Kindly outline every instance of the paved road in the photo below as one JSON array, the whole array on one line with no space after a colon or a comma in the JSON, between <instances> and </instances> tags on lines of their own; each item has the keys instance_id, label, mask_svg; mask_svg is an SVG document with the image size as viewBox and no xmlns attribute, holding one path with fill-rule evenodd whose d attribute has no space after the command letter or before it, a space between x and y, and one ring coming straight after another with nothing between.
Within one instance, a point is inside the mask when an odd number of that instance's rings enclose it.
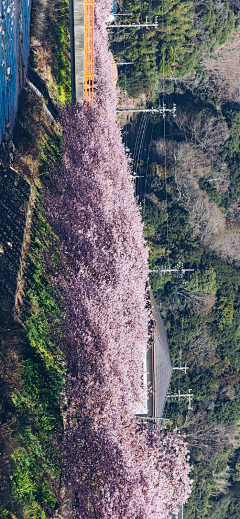
<instances>
[{"instance_id":1,"label":"paved road","mask_svg":"<svg viewBox=\"0 0 240 519\"><path fill-rule=\"evenodd\" d=\"M71 70L72 92L72 98L74 102L76 101L82 104L83 102L84 71L84 0L70 0L70 19L71 41Z\"/></svg>"}]
</instances>

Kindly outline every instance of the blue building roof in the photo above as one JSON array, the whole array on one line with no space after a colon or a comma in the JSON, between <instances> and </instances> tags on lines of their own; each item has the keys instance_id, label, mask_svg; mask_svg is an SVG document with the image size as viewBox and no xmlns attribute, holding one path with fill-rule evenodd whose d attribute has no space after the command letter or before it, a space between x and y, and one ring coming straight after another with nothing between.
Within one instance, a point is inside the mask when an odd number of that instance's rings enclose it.
<instances>
[{"instance_id":1,"label":"blue building roof","mask_svg":"<svg viewBox=\"0 0 240 519\"><path fill-rule=\"evenodd\" d=\"M112 9L111 14L116 15L117 9L117 5L116 0L113 0L113 5Z\"/></svg>"}]
</instances>

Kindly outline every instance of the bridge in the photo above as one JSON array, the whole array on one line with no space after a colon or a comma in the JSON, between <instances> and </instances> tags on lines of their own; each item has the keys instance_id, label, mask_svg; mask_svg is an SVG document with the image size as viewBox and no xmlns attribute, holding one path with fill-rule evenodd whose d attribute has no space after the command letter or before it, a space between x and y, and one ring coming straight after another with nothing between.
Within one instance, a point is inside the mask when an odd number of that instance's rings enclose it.
<instances>
[{"instance_id":1,"label":"bridge","mask_svg":"<svg viewBox=\"0 0 240 519\"><path fill-rule=\"evenodd\" d=\"M70 0L70 26L71 48L71 74L72 96L72 101L82 104L86 102L93 103L94 87L94 0Z\"/></svg>"}]
</instances>

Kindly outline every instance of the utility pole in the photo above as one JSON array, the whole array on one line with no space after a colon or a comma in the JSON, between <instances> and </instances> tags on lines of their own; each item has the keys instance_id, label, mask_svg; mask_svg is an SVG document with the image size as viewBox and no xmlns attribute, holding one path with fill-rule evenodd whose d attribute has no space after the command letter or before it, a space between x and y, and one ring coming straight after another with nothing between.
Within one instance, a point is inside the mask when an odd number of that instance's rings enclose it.
<instances>
[{"instance_id":1,"label":"utility pole","mask_svg":"<svg viewBox=\"0 0 240 519\"><path fill-rule=\"evenodd\" d=\"M182 350L180 348L179 355L179 366L177 367L173 367L173 370L184 371L184 372L186 376L186 370L189 369L186 364L185 362L185 366L182 366L181 363Z\"/></svg>"},{"instance_id":2,"label":"utility pole","mask_svg":"<svg viewBox=\"0 0 240 519\"><path fill-rule=\"evenodd\" d=\"M153 27L158 28L158 26L157 15L155 18L155 22L153 23L149 23L148 21L148 17L146 17L146 21L145 23L141 23L123 24L113 24L111 23L107 25L107 28L146 28Z\"/></svg>"},{"instance_id":3,"label":"utility pole","mask_svg":"<svg viewBox=\"0 0 240 519\"><path fill-rule=\"evenodd\" d=\"M131 111L129 112L133 111L131 109L131 106L134 110L134 105L128 104L127 106L127 103L124 107L124 105L120 108L122 109L117 110L120 112L121 111Z\"/></svg>"},{"instance_id":4,"label":"utility pole","mask_svg":"<svg viewBox=\"0 0 240 519\"><path fill-rule=\"evenodd\" d=\"M141 419L142 421L149 422L153 422L157 420L161 420L160 421L165 423L171 420L166 418L160 417L150 416L146 415L142 415L138 414L137 416L136 414L137 419Z\"/></svg>"},{"instance_id":5,"label":"utility pole","mask_svg":"<svg viewBox=\"0 0 240 519\"><path fill-rule=\"evenodd\" d=\"M160 113L159 109L153 109L155 108L147 109L143 109L125 108L119 108L115 111L119 113L123 112L127 112L144 113Z\"/></svg>"},{"instance_id":6,"label":"utility pole","mask_svg":"<svg viewBox=\"0 0 240 519\"><path fill-rule=\"evenodd\" d=\"M186 370L189 369L186 365L186 364L185 362L185 366L181 366L181 365L178 367L174 367L172 368L173 370L184 371L185 375L186 374Z\"/></svg>"},{"instance_id":7,"label":"utility pole","mask_svg":"<svg viewBox=\"0 0 240 519\"><path fill-rule=\"evenodd\" d=\"M170 268L162 267L158 269L152 269L151 268L150 273L160 273L162 276L162 274L175 273L173 272L179 273L183 276L186 272L192 272L195 270L193 269L185 269L182 263L181 262L174 268Z\"/></svg>"},{"instance_id":8,"label":"utility pole","mask_svg":"<svg viewBox=\"0 0 240 519\"><path fill-rule=\"evenodd\" d=\"M153 421L154 420L158 419L165 422L169 421L170 419L159 417L152 416L154 417L147 416L147 420Z\"/></svg>"},{"instance_id":9,"label":"utility pole","mask_svg":"<svg viewBox=\"0 0 240 519\"><path fill-rule=\"evenodd\" d=\"M172 113L173 117L177 116L176 115L176 105L177 104L173 103L173 109L167 108L165 103L163 103L162 107L158 108L140 109L122 108L123 109L119 108L115 111L119 113L122 112L126 112L143 113L162 114L163 118L165 118L167 112Z\"/></svg>"},{"instance_id":10,"label":"utility pole","mask_svg":"<svg viewBox=\"0 0 240 519\"><path fill-rule=\"evenodd\" d=\"M174 272L178 272L180 271L183 275L187 272L192 272L195 270L193 269L181 269L181 271L177 268L173 268L171 269L154 269L150 270L150 273L158 273L165 274Z\"/></svg>"},{"instance_id":11,"label":"utility pole","mask_svg":"<svg viewBox=\"0 0 240 519\"><path fill-rule=\"evenodd\" d=\"M133 174L130 175L130 177L134 179L139 178L144 178L144 176L142 175L138 175L133 173Z\"/></svg>"},{"instance_id":12,"label":"utility pole","mask_svg":"<svg viewBox=\"0 0 240 519\"><path fill-rule=\"evenodd\" d=\"M189 389L189 392L185 394L181 394L181 392L179 389L178 393L171 394L167 394L167 398L178 398L179 401L180 399L181 398L188 398L189 402L188 409L190 410L194 409L191 406L191 399L193 398L193 394L190 392L193 390Z\"/></svg>"}]
</instances>

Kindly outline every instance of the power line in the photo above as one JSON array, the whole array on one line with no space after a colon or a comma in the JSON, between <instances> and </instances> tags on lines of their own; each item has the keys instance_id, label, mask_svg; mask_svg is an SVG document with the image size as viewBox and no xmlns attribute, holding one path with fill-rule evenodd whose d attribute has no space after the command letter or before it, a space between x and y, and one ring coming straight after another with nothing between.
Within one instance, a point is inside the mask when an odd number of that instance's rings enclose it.
<instances>
[{"instance_id":1,"label":"power line","mask_svg":"<svg viewBox=\"0 0 240 519\"><path fill-rule=\"evenodd\" d=\"M134 64L134 62L116 62L117 67L118 66L129 65Z\"/></svg>"},{"instance_id":2,"label":"power line","mask_svg":"<svg viewBox=\"0 0 240 519\"><path fill-rule=\"evenodd\" d=\"M160 273L162 276L162 274L175 273L179 273L183 276L186 272L192 272L195 270L193 269L186 269L180 266L179 268L178 266L175 268L162 268L152 269L148 272L153 273Z\"/></svg>"},{"instance_id":3,"label":"power line","mask_svg":"<svg viewBox=\"0 0 240 519\"><path fill-rule=\"evenodd\" d=\"M167 112L171 113L175 118L176 114L176 105L177 104L173 103L173 108L167 108L165 103L163 103L162 107L156 108L137 109L133 108L121 108L121 107L116 110L117 113L125 112L140 113L147 113L158 114L162 114L162 115L165 120Z\"/></svg>"},{"instance_id":4,"label":"power line","mask_svg":"<svg viewBox=\"0 0 240 519\"><path fill-rule=\"evenodd\" d=\"M180 390L176 393L170 394L172 393L167 394L167 398L178 398L180 401L180 398L187 398L189 401L188 409L190 410L194 409L191 406L191 401L193 398L192 390L190 388L188 392L189 393L181 394Z\"/></svg>"},{"instance_id":5,"label":"power line","mask_svg":"<svg viewBox=\"0 0 240 519\"><path fill-rule=\"evenodd\" d=\"M171 113L175 118L176 114L176 104L173 102L173 108L167 108L165 101L165 48L163 43L162 73L162 105L157 108L149 108L141 109L126 107L118 107L117 112L121 112L144 113L144 116L140 124L139 130L137 133L137 138L135 142L133 163L135 164L135 174L132 175L133 178L143 178L143 175L137 175L138 171L141 153L148 123L149 123L149 115L147 118L145 114L151 114L155 115L160 114L163 116L163 130L164 152L164 174L166 211L167 217L166 223L167 229L166 229L168 249L168 268L163 269L154 269L149 272L154 273L160 272L161 275L174 272L179 273L183 276L187 272L193 272L193 269L175 268L170 268L169 251L170 253L169 236L168 207L167 163L167 156L166 137L169 137L166 134L166 114ZM188 367L181 364L181 348L179 351L179 367L173 367L173 370L178 370L179 373L178 378L178 393L169 394L167 398L178 398L179 407L180 405L181 398L188 398L189 402L188 409L192 409L191 404L191 400L193 396L190 389L188 394L181 394L180 385L180 377L181 371L186 374ZM143 214L145 214L146 207L147 175L149 163L150 150L152 139L154 123L153 123L149 146L147 162L147 166L145 174L145 191L143 209ZM147 23L138 24L118 25L120 27L124 27L143 28L147 26ZM162 25L163 41L164 39L164 22L163 17L164 11L163 0L162 1ZM157 78L156 69L156 59L154 68L155 72L155 78ZM152 82L151 73L149 69L149 78L151 84ZM131 62L121 63L121 65L134 64ZM153 52L155 56L155 48L152 41ZM145 49L146 51L145 38L143 34ZM125 87L126 85L126 73L125 75ZM147 60L148 69L149 68L149 64ZM151 24L152 27L157 25ZM158 84L157 79L155 84Z\"/></svg>"},{"instance_id":6,"label":"power line","mask_svg":"<svg viewBox=\"0 0 240 519\"><path fill-rule=\"evenodd\" d=\"M157 15L155 18L155 22L151 23L148 22L148 18L146 15L146 22L144 23L140 23L122 24L113 24L111 23L107 25L107 28L146 28L153 27L158 28L158 26Z\"/></svg>"},{"instance_id":7,"label":"power line","mask_svg":"<svg viewBox=\"0 0 240 519\"><path fill-rule=\"evenodd\" d=\"M136 167L136 173L138 173L138 169L140 161L140 159L142 151L144 140L146 135L147 127L149 120L149 114L146 115L148 116L146 116L142 132L142 136L140 142L137 156Z\"/></svg>"},{"instance_id":8,"label":"power line","mask_svg":"<svg viewBox=\"0 0 240 519\"><path fill-rule=\"evenodd\" d=\"M137 163L138 152L139 150L141 139L141 135L145 134L146 120L148 119L149 115L144 113L144 115L145 116L141 117L139 129L138 128L136 140L134 144L133 157L133 165L136 165Z\"/></svg>"}]
</instances>

